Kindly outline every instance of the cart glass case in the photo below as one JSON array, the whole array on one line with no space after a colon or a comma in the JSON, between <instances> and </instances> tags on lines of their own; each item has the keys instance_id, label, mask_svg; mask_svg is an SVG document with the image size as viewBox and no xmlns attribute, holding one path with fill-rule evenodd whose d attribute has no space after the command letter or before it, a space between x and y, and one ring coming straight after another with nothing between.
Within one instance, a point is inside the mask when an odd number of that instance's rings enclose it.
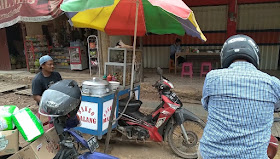
<instances>
[{"instance_id":1,"label":"cart glass case","mask_svg":"<svg viewBox=\"0 0 280 159\"><path fill-rule=\"evenodd\" d=\"M108 62L105 63L105 75L114 75L117 81L119 81L121 86L125 87L126 86L130 85L131 77L132 62L133 56L133 50L129 49L121 48L109 48L108 51ZM136 55L134 74L134 83L139 83L141 77L140 73L141 63L141 51L137 49L135 53Z\"/></svg>"}]
</instances>

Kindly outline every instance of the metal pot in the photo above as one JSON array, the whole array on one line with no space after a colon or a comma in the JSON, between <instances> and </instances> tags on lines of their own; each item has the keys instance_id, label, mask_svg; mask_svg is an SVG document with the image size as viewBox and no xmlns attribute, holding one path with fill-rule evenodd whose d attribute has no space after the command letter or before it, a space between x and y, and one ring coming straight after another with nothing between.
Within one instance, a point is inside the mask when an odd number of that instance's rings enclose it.
<instances>
[{"instance_id":1,"label":"metal pot","mask_svg":"<svg viewBox=\"0 0 280 159\"><path fill-rule=\"evenodd\" d=\"M103 80L99 78L93 78L93 80L89 81L84 81L82 84L82 94L87 95L93 96L98 95L96 96L101 96L105 94L110 92L109 86L109 82L105 80Z\"/></svg>"}]
</instances>

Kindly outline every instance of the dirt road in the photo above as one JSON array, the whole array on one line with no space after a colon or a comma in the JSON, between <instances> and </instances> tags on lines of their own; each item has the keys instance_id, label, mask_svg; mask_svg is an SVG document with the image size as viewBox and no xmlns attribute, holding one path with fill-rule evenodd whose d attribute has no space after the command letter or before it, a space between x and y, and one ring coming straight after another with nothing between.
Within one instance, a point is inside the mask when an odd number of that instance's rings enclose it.
<instances>
[{"instance_id":1,"label":"dirt road","mask_svg":"<svg viewBox=\"0 0 280 159\"><path fill-rule=\"evenodd\" d=\"M164 143L155 143L151 142L147 143L125 142L115 142L111 144L110 145L111 152L110 154L114 156L118 157L121 159L141 159L145 158L154 159L178 159L179 157L172 153L171 149L169 149L168 144ZM30 96L18 95L17 95L13 93L8 93L0 96L0 103L1 105L8 104L12 104L16 105L20 108L22 108L28 106L35 113L37 112L38 108L38 107L34 101ZM24 147L25 146L29 144L23 139L21 135L20 136L20 147ZM99 141L100 147L97 151L103 152L104 150L104 143L100 142ZM46 122L46 118L42 117L41 120ZM85 134L83 135L87 136L89 135Z\"/></svg>"},{"instance_id":2,"label":"dirt road","mask_svg":"<svg viewBox=\"0 0 280 159\"><path fill-rule=\"evenodd\" d=\"M126 142L116 142L110 144L111 150L111 155L118 157L122 159L141 159L145 158L154 159L180 159L173 153L172 152L170 148L169 148L167 143L146 143ZM30 96L18 95L17 95L13 93L9 93L1 95L0 99L0 103L1 105L8 104L14 104L21 108L28 106L35 114L37 111L38 107L34 101ZM20 146L24 147L28 144L20 135ZM100 142L99 141L100 147L97 151L103 152L104 150L104 143ZM274 158L280 158L280 151L279 151L276 157ZM43 122L47 118L42 118Z\"/></svg>"},{"instance_id":3,"label":"dirt road","mask_svg":"<svg viewBox=\"0 0 280 159\"><path fill-rule=\"evenodd\" d=\"M166 143L146 143L124 142L119 142L111 144L112 149L111 154L122 159L140 159L144 158L155 159L175 159L180 158L173 154L171 150ZM37 113L38 107L36 103L31 96L18 95L13 92L5 93L0 96L0 105L6 105L11 104L16 105L20 108L28 107L35 113ZM151 83L155 82L158 78L158 76L148 74L145 83L141 84L141 99L150 99L148 100L158 99L158 96L153 88L152 89ZM183 99L188 99L192 98L193 99L200 98L201 92L195 90L194 82L200 85L198 81L191 82L188 78L187 82L180 78L172 82L175 86L181 83L188 83L193 86L185 91L188 94L180 93L189 86L185 85L184 87L177 86L176 88L181 88L176 92L179 92L179 96L184 97L188 97ZM13 78L5 76L6 77L2 76L0 79L3 81L24 84L30 84L32 77L24 78L18 77L20 78ZM20 146L23 147L27 145L28 143L24 141L20 134ZM104 143L100 142L100 147L97 151L103 152ZM77 79L78 83L80 83L83 81L81 79ZM173 75L171 75L166 78L173 78ZM43 117L41 120L44 121L47 119Z\"/></svg>"},{"instance_id":4,"label":"dirt road","mask_svg":"<svg viewBox=\"0 0 280 159\"><path fill-rule=\"evenodd\" d=\"M175 159L179 158L173 153L166 143L147 143L125 142L117 142L111 144L111 154L122 159L141 159L145 158L152 159ZM171 74L166 77L173 80L170 81L175 85L175 91L181 98L184 102L188 102L191 100L198 101L201 97L201 92L204 78L199 78L195 80L192 80L188 78L177 78ZM0 95L0 105L8 105L10 104L17 105L19 108L28 107L35 113L37 113L38 107L34 100L33 100L31 96L17 95L13 92ZM158 96L155 91L151 86L158 78L157 76L153 76L148 73L144 83L141 84L141 99L146 99L151 100L158 99ZM31 78L26 79L16 78L13 82L24 84L30 84ZM23 139L20 134L20 146L23 147L28 144ZM100 147L97 151L103 152L104 144L100 141ZM275 158L280 158L280 150L279 152ZM12 82L6 77L5 81ZM43 122L47 118L42 118Z\"/></svg>"}]
</instances>

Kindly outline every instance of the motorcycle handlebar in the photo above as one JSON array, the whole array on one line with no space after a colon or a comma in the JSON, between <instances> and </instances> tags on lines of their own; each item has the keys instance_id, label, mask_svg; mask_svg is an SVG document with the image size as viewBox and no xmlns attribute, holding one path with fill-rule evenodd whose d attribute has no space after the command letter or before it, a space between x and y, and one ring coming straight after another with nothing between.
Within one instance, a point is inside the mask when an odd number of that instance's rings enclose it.
<instances>
[{"instance_id":1,"label":"motorcycle handlebar","mask_svg":"<svg viewBox=\"0 0 280 159\"><path fill-rule=\"evenodd\" d=\"M180 104L180 107L183 107L183 103L178 99L178 103Z\"/></svg>"},{"instance_id":2,"label":"motorcycle handlebar","mask_svg":"<svg viewBox=\"0 0 280 159\"><path fill-rule=\"evenodd\" d=\"M166 77L162 76L162 78L169 81Z\"/></svg>"},{"instance_id":3,"label":"motorcycle handlebar","mask_svg":"<svg viewBox=\"0 0 280 159\"><path fill-rule=\"evenodd\" d=\"M156 83L151 86L154 87L156 88L158 84L158 80Z\"/></svg>"}]
</instances>

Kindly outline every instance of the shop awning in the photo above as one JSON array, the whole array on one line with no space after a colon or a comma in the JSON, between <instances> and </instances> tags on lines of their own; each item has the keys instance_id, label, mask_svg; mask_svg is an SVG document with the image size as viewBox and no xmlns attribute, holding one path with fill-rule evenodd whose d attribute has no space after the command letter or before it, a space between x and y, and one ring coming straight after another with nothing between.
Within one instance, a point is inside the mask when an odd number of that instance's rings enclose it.
<instances>
[{"instance_id":1,"label":"shop awning","mask_svg":"<svg viewBox=\"0 0 280 159\"><path fill-rule=\"evenodd\" d=\"M8 27L13 25L17 23L18 22L41 22L51 20L63 13L60 9L60 5L63 0L1 0L0 3L0 28Z\"/></svg>"}]
</instances>

